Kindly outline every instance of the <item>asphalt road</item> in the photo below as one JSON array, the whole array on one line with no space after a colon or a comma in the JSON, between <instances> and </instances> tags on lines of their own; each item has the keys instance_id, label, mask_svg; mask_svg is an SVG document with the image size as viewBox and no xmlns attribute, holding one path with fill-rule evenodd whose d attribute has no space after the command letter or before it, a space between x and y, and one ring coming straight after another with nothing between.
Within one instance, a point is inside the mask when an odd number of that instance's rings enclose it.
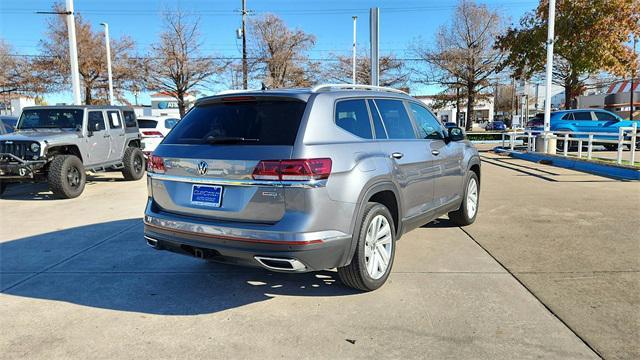
<instances>
[{"instance_id":1,"label":"asphalt road","mask_svg":"<svg viewBox=\"0 0 640 360\"><path fill-rule=\"evenodd\" d=\"M483 167L481 209L477 223L463 230L443 219L414 231L400 240L392 276L384 287L372 293L359 293L341 286L334 271L296 275L214 264L148 248L142 238L141 218L146 196L145 182L124 182L116 172L93 178L80 199L52 200L45 186L23 185L10 187L0 206L0 358L242 358L484 358L488 359L565 358L587 359L599 357L591 348L606 357L636 358L638 329L638 231L610 221L616 217L626 220L638 209L638 185L578 174L551 175L549 170L527 175L528 168L491 156ZM614 189L600 195L603 186Z\"/></svg>"}]
</instances>

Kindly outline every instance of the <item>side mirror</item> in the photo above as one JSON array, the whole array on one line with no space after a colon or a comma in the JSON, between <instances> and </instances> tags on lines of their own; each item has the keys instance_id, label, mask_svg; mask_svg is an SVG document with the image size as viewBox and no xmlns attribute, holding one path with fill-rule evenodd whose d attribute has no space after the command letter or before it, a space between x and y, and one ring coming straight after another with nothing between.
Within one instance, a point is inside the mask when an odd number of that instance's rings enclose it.
<instances>
[{"instance_id":1,"label":"side mirror","mask_svg":"<svg viewBox=\"0 0 640 360\"><path fill-rule=\"evenodd\" d=\"M459 127L452 127L448 129L448 137L447 137L449 141L461 141L465 139L465 135L463 129Z\"/></svg>"}]
</instances>

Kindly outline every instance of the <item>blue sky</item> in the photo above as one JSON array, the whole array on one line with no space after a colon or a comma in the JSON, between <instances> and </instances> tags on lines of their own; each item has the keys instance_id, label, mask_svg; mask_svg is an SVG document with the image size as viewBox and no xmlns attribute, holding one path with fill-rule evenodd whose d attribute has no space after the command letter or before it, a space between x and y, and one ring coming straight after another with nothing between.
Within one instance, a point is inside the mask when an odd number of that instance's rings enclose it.
<instances>
[{"instance_id":1,"label":"blue sky","mask_svg":"<svg viewBox=\"0 0 640 360\"><path fill-rule=\"evenodd\" d=\"M247 8L254 11L254 16L270 12L282 17L289 27L301 29L318 37L316 46L309 54L311 58L325 58L331 53L349 54L351 50L352 34L352 15L358 16L358 38L359 48L368 49L369 36L368 27L368 8L376 6L380 8L380 53L394 52L398 57L410 56L407 49L417 37L430 42L438 27L449 22L458 0L266 0L247 0ZM240 14L241 0L181 0L175 1L159 0L75 0L76 11L80 13L98 29L101 22L109 22L111 37L117 38L126 34L136 41L138 53L144 54L162 30L161 12L165 9L180 8L200 15L204 46L202 51L208 55L241 56L240 42L236 40L235 31L240 25ZM0 5L0 36L11 44L19 54L38 54L39 42L45 33L46 15L39 15L34 12L50 10L53 0L1 0ZM537 0L486 0L477 1L497 10L510 22L516 22L526 12L536 7ZM71 101L70 92L46 96L51 103ZM413 90L423 94L435 93L438 89L433 87L421 87ZM143 95L140 101L147 102L149 96Z\"/></svg>"}]
</instances>

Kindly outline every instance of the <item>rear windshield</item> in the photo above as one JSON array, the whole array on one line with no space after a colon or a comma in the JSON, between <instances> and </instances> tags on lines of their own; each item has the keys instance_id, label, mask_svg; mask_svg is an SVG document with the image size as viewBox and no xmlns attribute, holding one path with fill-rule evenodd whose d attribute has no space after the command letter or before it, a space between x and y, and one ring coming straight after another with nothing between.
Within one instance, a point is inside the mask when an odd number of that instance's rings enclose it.
<instances>
[{"instance_id":1,"label":"rear windshield","mask_svg":"<svg viewBox=\"0 0 640 360\"><path fill-rule=\"evenodd\" d=\"M137 121L138 123L138 127L144 129L155 128L157 124L157 121L153 120L142 119L138 119Z\"/></svg>"},{"instance_id":2,"label":"rear windshield","mask_svg":"<svg viewBox=\"0 0 640 360\"><path fill-rule=\"evenodd\" d=\"M163 144L196 144L215 143L210 139L245 139L249 141L230 141L220 142L228 144L239 143L246 145L293 145L296 137L300 122L306 106L305 102L294 100L283 100L262 99L258 100L234 102L223 102L201 105L191 109L185 117L179 122L165 139Z\"/></svg>"},{"instance_id":3,"label":"rear windshield","mask_svg":"<svg viewBox=\"0 0 640 360\"><path fill-rule=\"evenodd\" d=\"M51 109L24 109L21 115L18 126L19 129L46 128L65 128L73 129L82 128L83 116L83 109L67 109L53 108Z\"/></svg>"}]
</instances>

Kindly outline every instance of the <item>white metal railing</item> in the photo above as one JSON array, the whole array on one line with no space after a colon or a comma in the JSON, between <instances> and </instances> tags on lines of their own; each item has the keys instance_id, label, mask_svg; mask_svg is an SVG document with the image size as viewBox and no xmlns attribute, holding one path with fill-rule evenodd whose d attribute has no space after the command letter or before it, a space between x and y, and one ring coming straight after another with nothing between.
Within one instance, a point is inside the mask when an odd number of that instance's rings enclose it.
<instances>
[{"instance_id":1,"label":"white metal railing","mask_svg":"<svg viewBox=\"0 0 640 360\"><path fill-rule=\"evenodd\" d=\"M608 144L616 144L616 164L622 164L623 149L626 144L630 147L629 160L630 164L635 164L636 144L638 140L638 124L634 122L632 126L628 127L620 127L617 134L601 132L583 132L561 131L551 131L548 133L556 136L557 141L562 141L561 155L565 156L569 156L569 149L572 143L577 143L577 158L583 158L583 149L586 142L587 150L587 154L586 158L590 160L593 158L593 145ZM514 151L516 139L523 138L527 138L527 151L536 151L535 139L540 136L544 136L544 132L540 130L525 129L506 132L502 133L502 148L508 147ZM616 139L599 139L595 137L607 137Z\"/></svg>"}]
</instances>

